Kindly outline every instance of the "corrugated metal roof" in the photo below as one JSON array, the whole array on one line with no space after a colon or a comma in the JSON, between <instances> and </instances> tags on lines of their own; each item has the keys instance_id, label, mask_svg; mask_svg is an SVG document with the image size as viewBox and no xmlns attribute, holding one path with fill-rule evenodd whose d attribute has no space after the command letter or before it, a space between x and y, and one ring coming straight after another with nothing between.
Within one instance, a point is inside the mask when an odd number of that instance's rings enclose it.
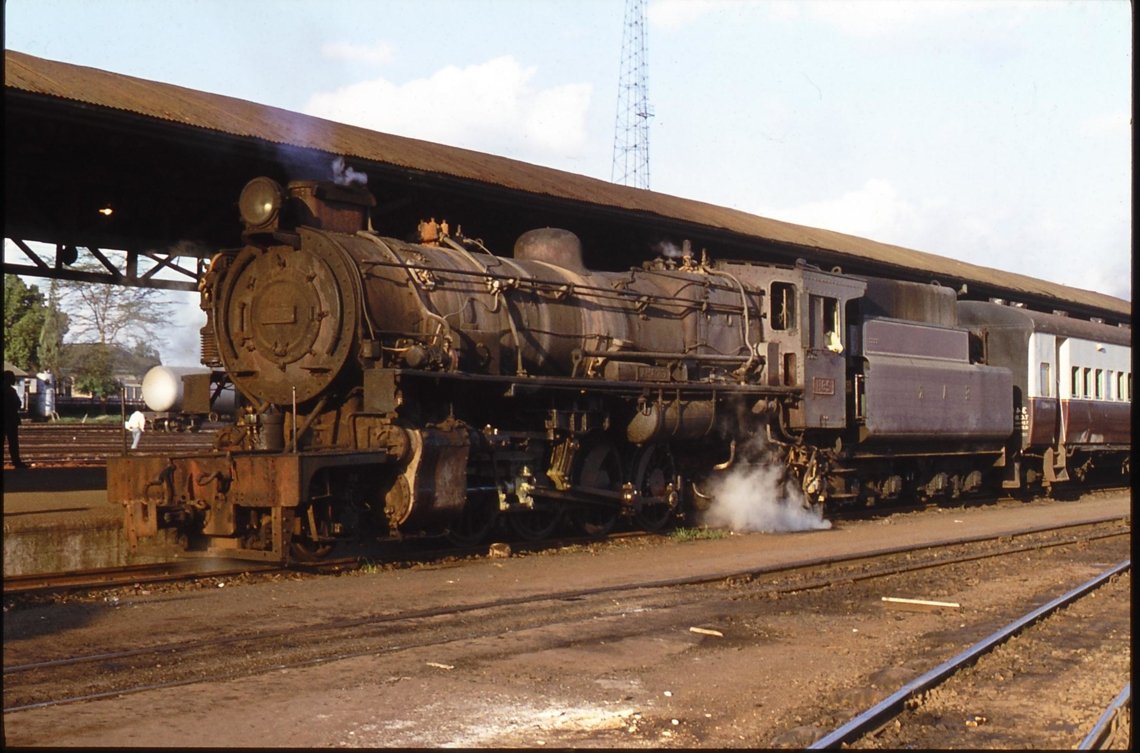
<instances>
[{"instance_id":1,"label":"corrugated metal roof","mask_svg":"<svg viewBox=\"0 0 1140 753\"><path fill-rule=\"evenodd\" d=\"M1131 303L1114 297L837 232L794 224L666 194L628 187L497 156L364 129L230 97L39 58L7 49L5 53L5 88L65 99L234 136L317 150L470 181L489 183L510 189L582 203L656 215L778 243L789 244L928 274L934 278L980 281L1009 291L1011 295L1041 296L1130 317Z\"/></svg>"}]
</instances>

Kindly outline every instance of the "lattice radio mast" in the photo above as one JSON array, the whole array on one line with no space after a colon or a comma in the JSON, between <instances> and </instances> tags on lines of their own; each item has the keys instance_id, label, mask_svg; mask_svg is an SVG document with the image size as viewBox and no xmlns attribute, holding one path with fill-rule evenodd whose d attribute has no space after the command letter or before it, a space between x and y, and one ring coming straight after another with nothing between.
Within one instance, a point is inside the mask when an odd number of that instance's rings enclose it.
<instances>
[{"instance_id":1,"label":"lattice radio mast","mask_svg":"<svg viewBox=\"0 0 1140 753\"><path fill-rule=\"evenodd\" d=\"M649 119L653 116L648 97L648 76L646 0L626 0L622 42L620 74L611 177L611 182L647 189L649 188Z\"/></svg>"}]
</instances>

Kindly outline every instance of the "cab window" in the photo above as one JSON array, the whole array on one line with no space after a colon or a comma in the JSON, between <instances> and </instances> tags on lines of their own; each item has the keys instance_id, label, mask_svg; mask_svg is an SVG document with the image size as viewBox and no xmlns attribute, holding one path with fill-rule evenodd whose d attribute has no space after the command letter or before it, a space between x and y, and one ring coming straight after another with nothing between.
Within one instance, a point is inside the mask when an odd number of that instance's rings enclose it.
<instances>
[{"instance_id":1,"label":"cab window","mask_svg":"<svg viewBox=\"0 0 1140 753\"><path fill-rule=\"evenodd\" d=\"M770 322L773 330L789 330L795 328L796 314L796 291L794 285L784 282L773 282L771 286L770 305Z\"/></svg>"}]
</instances>

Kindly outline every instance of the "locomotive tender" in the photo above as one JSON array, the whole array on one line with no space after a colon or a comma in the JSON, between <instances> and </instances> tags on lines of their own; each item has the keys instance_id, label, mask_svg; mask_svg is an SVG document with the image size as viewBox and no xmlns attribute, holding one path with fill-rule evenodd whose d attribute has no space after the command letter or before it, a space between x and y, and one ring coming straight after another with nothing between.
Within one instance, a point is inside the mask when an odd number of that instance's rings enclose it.
<instances>
[{"instance_id":1,"label":"locomotive tender","mask_svg":"<svg viewBox=\"0 0 1140 753\"><path fill-rule=\"evenodd\" d=\"M449 234L445 225L422 223L417 244L380 236L370 229L371 196L364 188L297 180L284 189L267 177L249 182L239 199L245 247L216 254L201 284L203 365L224 369L245 405L234 423L217 433L214 452L191 455L132 455L108 460L108 498L124 504L126 533L133 545L168 528L191 546L273 561L322 555L338 541L358 536L440 534L474 542L501 519L528 540L550 536L566 517L587 533L604 534L623 516L652 531L709 502L702 488L732 467L774 456L800 484L807 505L869 504L902 496L938 497L1083 479L1093 467L1127 475L1130 443L1130 330L988 303L961 301L949 287L850 275L809 266L717 261L686 251L677 259L659 258L622 273L588 270L577 237L565 229L539 228L519 237L511 259L492 254L477 241Z\"/></svg>"}]
</instances>

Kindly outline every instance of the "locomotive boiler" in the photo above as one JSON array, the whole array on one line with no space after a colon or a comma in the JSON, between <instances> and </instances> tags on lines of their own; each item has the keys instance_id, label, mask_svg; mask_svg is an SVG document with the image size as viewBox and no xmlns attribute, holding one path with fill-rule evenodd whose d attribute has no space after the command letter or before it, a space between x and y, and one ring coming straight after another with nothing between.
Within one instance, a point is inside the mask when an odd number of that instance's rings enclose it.
<instances>
[{"instance_id":1,"label":"locomotive boiler","mask_svg":"<svg viewBox=\"0 0 1140 753\"><path fill-rule=\"evenodd\" d=\"M757 457L759 445L798 482L808 504L864 503L908 494L957 496L1004 477L1024 450L1014 432L1013 369L988 361L980 330L959 325L957 295L947 288L848 275L811 266L715 261L687 247L677 259L657 258L622 273L587 269L578 237L566 230L542 227L523 234L507 258L432 221L421 225L416 243L379 235L370 229L371 195L363 189L307 180L281 185L258 177L241 194L244 247L215 255L201 284L204 365L225 370L245 406L235 422L217 434L214 452L184 456L135 455L108 460L108 494L126 508L126 531L132 543L170 529L190 545L261 559L319 556L346 538L446 533L460 541L476 541L501 521L528 540L549 536L566 520L591 535L608 532L619 519L656 531L705 500L705 482Z\"/></svg>"}]
</instances>

